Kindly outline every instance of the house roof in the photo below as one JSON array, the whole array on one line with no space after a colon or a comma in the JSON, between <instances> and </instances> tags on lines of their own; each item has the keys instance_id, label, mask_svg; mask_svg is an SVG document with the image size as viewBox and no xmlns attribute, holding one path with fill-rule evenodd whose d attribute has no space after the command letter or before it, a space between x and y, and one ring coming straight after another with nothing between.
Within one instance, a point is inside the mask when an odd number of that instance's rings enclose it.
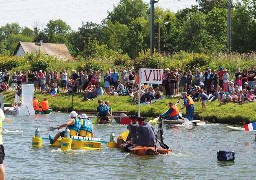
<instances>
[{"instance_id":1,"label":"house roof","mask_svg":"<svg viewBox=\"0 0 256 180\"><path fill-rule=\"evenodd\" d=\"M24 51L26 53L38 53L40 49L40 53L45 54L50 56L54 56L60 59L67 60L72 60L73 58L69 52L69 51L66 45L64 44L45 43L39 44L41 43L25 42L19 42L19 43L14 54L16 54L20 46Z\"/></svg>"}]
</instances>

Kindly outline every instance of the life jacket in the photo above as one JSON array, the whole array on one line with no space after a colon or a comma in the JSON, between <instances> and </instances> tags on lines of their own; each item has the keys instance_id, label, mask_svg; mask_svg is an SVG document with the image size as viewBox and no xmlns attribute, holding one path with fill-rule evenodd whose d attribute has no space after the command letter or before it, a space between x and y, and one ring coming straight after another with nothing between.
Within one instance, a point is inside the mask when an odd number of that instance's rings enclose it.
<instances>
[{"instance_id":1,"label":"life jacket","mask_svg":"<svg viewBox=\"0 0 256 180\"><path fill-rule=\"evenodd\" d=\"M35 99L34 98L33 103L34 110L39 110L39 103L37 99Z\"/></svg>"},{"instance_id":2,"label":"life jacket","mask_svg":"<svg viewBox=\"0 0 256 180\"><path fill-rule=\"evenodd\" d=\"M68 127L70 131L70 135L73 136L77 136L80 131L81 123L79 118L75 118L73 123L70 125Z\"/></svg>"},{"instance_id":3,"label":"life jacket","mask_svg":"<svg viewBox=\"0 0 256 180\"><path fill-rule=\"evenodd\" d=\"M188 100L188 105L193 105L194 103L193 99L189 96L187 96Z\"/></svg>"},{"instance_id":4,"label":"life jacket","mask_svg":"<svg viewBox=\"0 0 256 180\"><path fill-rule=\"evenodd\" d=\"M42 107L42 111L45 111L49 109L49 106L48 101L42 101L41 104Z\"/></svg>"},{"instance_id":5,"label":"life jacket","mask_svg":"<svg viewBox=\"0 0 256 180\"><path fill-rule=\"evenodd\" d=\"M82 119L80 120L82 125L81 124L79 135L85 137L93 137L92 128L93 128L92 125L92 121L88 119Z\"/></svg>"},{"instance_id":6,"label":"life jacket","mask_svg":"<svg viewBox=\"0 0 256 180\"><path fill-rule=\"evenodd\" d=\"M103 104L102 104L98 106L99 115L102 116L102 115L106 115L108 111L108 107Z\"/></svg>"},{"instance_id":7,"label":"life jacket","mask_svg":"<svg viewBox=\"0 0 256 180\"><path fill-rule=\"evenodd\" d=\"M172 107L173 111L170 113L170 117L177 116L179 113L178 107L174 105Z\"/></svg>"}]
</instances>

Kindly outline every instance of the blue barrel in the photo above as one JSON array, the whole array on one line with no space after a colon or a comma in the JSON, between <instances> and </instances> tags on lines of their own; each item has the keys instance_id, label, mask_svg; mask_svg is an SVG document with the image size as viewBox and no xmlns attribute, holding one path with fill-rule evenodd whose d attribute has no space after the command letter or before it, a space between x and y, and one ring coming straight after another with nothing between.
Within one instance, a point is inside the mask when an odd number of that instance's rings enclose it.
<instances>
[{"instance_id":1,"label":"blue barrel","mask_svg":"<svg viewBox=\"0 0 256 180\"><path fill-rule=\"evenodd\" d=\"M234 161L235 159L235 152L233 151L223 151L219 150L217 153L217 159L220 161Z\"/></svg>"}]
</instances>

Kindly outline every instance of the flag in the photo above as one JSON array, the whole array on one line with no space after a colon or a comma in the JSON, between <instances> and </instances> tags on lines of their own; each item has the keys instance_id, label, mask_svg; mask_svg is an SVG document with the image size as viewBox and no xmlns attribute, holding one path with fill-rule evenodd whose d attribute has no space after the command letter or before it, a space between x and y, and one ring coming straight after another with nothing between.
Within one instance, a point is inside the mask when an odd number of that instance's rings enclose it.
<instances>
[{"instance_id":1,"label":"flag","mask_svg":"<svg viewBox=\"0 0 256 180\"><path fill-rule=\"evenodd\" d=\"M51 93L52 97L56 97L57 95L57 88L53 88L52 92Z\"/></svg>"},{"instance_id":2,"label":"flag","mask_svg":"<svg viewBox=\"0 0 256 180\"><path fill-rule=\"evenodd\" d=\"M256 130L256 122L253 122L248 124L247 123L244 127L246 132L247 131L252 131Z\"/></svg>"}]
</instances>

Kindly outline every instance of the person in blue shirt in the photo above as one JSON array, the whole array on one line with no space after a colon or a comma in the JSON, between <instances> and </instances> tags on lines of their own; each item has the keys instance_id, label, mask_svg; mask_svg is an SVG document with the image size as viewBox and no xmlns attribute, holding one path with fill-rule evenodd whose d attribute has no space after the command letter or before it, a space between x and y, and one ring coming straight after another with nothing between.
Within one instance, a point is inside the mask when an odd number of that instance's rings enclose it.
<instances>
[{"instance_id":1,"label":"person in blue shirt","mask_svg":"<svg viewBox=\"0 0 256 180\"><path fill-rule=\"evenodd\" d=\"M114 70L111 74L111 85L113 85L116 89L118 85L119 76L120 76L118 72L116 72L115 68Z\"/></svg>"}]
</instances>

